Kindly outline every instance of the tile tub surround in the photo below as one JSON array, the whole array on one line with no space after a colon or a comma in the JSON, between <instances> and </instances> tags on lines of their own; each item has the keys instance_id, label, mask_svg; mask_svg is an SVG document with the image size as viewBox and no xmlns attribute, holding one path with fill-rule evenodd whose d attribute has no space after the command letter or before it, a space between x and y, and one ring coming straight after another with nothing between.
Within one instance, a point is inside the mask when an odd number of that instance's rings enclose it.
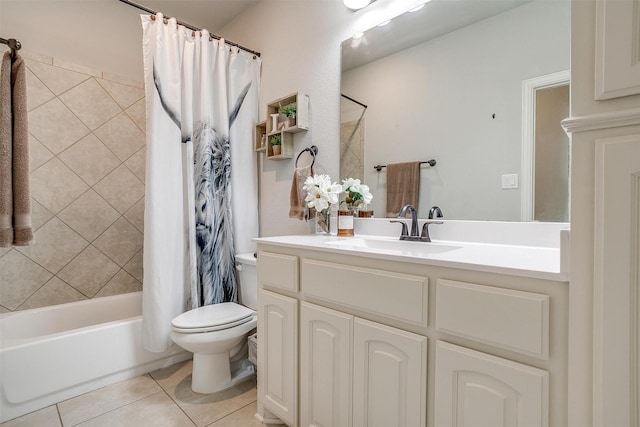
<instances>
[{"instance_id":1,"label":"tile tub surround","mask_svg":"<svg viewBox=\"0 0 640 427\"><path fill-rule=\"evenodd\" d=\"M142 258L144 198L145 134L144 84L23 50L21 54L26 59L27 69L32 209L36 243L32 246L16 248L0 248L0 312L8 312L142 290Z\"/></svg>"}]
</instances>

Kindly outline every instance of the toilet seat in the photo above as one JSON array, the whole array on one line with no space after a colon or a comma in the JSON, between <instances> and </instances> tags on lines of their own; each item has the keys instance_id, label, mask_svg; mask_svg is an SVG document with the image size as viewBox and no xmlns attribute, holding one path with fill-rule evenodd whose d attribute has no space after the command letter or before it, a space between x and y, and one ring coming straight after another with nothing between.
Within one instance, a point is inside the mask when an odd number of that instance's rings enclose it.
<instances>
[{"instance_id":1,"label":"toilet seat","mask_svg":"<svg viewBox=\"0 0 640 427\"><path fill-rule=\"evenodd\" d=\"M217 331L232 328L241 325L250 321L256 316L256 312L249 308L233 302L209 305L190 310L178 316L172 320L172 330L176 332L185 333L199 333Z\"/></svg>"}]
</instances>

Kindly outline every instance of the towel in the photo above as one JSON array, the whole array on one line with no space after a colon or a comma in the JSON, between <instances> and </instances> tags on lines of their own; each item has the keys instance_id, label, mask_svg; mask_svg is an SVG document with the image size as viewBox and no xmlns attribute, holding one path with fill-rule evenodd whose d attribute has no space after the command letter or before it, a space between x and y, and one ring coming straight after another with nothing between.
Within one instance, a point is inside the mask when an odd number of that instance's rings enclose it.
<instances>
[{"instance_id":1,"label":"towel","mask_svg":"<svg viewBox=\"0 0 640 427\"><path fill-rule=\"evenodd\" d=\"M29 245L34 239L31 221L31 203L29 183L29 140L27 115L26 72L26 66L24 60L16 53L12 62L10 51L4 53L0 69L0 92L1 96L0 105L0 247Z\"/></svg>"},{"instance_id":2,"label":"towel","mask_svg":"<svg viewBox=\"0 0 640 427\"><path fill-rule=\"evenodd\" d=\"M387 193L387 205L386 207L387 217L397 217L402 207L408 204L414 206L417 210L419 195L420 173L420 162L414 162L387 164L387 181L386 185Z\"/></svg>"},{"instance_id":3,"label":"towel","mask_svg":"<svg viewBox=\"0 0 640 427\"><path fill-rule=\"evenodd\" d=\"M300 220L309 220L309 210L305 201L306 193L303 189L304 184L307 178L308 177L314 174L312 165L295 169L293 176L290 195L290 205L289 218L296 218Z\"/></svg>"}]
</instances>

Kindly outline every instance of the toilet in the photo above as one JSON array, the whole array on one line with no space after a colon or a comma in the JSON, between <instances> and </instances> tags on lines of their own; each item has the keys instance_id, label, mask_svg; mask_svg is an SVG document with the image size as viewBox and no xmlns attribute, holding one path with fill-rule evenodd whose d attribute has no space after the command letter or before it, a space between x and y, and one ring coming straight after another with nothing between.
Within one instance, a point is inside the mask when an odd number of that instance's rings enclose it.
<instances>
[{"instance_id":1,"label":"toilet","mask_svg":"<svg viewBox=\"0 0 640 427\"><path fill-rule=\"evenodd\" d=\"M208 394L224 390L252 376L255 372L254 366L247 359L248 349L247 336L257 327L257 284L256 261L255 256L251 253L235 255L240 304L230 302L200 307L181 314L172 320L171 338L178 346L193 353L192 390L197 393Z\"/></svg>"}]
</instances>

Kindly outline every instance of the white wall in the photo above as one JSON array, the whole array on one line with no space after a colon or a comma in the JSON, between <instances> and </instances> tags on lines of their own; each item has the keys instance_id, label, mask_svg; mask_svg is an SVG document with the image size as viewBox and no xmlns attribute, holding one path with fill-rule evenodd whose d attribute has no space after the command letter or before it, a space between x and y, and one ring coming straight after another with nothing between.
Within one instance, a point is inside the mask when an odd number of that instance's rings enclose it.
<instances>
[{"instance_id":1,"label":"white wall","mask_svg":"<svg viewBox=\"0 0 640 427\"><path fill-rule=\"evenodd\" d=\"M339 179L339 150L341 42L356 32L382 21L381 13L392 13L399 7L408 8L417 1L407 0L393 4L391 0L379 0L366 9L354 13L344 7L341 0L307 0L303 1L278 1L262 2L239 15L231 24L221 28L220 33L232 40L261 52L263 59L260 114L263 120L266 115L266 102L296 91L308 93L311 99L311 131L296 134L295 153L313 144L317 145L319 149L316 165L316 173L328 173L335 182ZM309 233L309 224L288 218L289 196L294 159L284 161L262 160L260 183L261 210L260 214L261 235L266 236L285 234Z\"/></svg>"},{"instance_id":2,"label":"white wall","mask_svg":"<svg viewBox=\"0 0 640 427\"><path fill-rule=\"evenodd\" d=\"M520 189L501 190L501 174L521 174L521 133L522 81L569 68L569 44L570 2L540 0L533 2L413 47L343 74L342 91L368 105L366 116L365 181L371 188L374 195L373 208L380 216L386 211L386 173L373 170L372 165L434 159L439 163L433 168L422 167L419 215L425 218L430 207L436 205L442 208L447 219L520 220Z\"/></svg>"}]
</instances>

